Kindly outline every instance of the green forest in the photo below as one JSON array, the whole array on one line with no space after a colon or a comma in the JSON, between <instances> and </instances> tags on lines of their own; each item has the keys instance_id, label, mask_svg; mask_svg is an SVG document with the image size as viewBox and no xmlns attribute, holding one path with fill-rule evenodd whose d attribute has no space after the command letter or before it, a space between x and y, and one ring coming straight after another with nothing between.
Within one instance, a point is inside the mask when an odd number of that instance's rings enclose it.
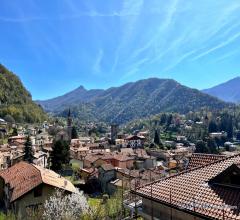
<instances>
[{"instance_id":1,"label":"green forest","mask_svg":"<svg viewBox=\"0 0 240 220\"><path fill-rule=\"evenodd\" d=\"M16 75L0 64L0 117L9 119L10 118L17 122L24 122L29 123L40 122L44 120L46 116L42 108L32 101L31 94L26 90L21 81Z\"/></svg>"}]
</instances>

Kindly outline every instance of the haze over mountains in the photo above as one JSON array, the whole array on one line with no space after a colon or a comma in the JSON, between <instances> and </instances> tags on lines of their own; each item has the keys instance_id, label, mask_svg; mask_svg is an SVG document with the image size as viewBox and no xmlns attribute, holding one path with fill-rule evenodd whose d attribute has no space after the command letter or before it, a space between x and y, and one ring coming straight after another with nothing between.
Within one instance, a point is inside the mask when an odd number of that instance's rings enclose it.
<instances>
[{"instance_id":1,"label":"haze over mountains","mask_svg":"<svg viewBox=\"0 0 240 220\"><path fill-rule=\"evenodd\" d=\"M151 79L140 80L136 82L131 82L119 87L110 88L106 90L87 90L82 86L62 96L52 99L44 101L36 101L47 111L54 112L63 116L67 111L65 110L70 107L72 110L75 117L92 120L100 120L108 122L124 123L136 119L160 113L161 112L173 112L186 113L190 111L196 111L203 107L208 107L211 109L221 109L225 107L231 106L231 105L207 94L205 94L195 89L188 88L173 80L168 79L149 78Z\"/></svg>"},{"instance_id":2,"label":"haze over mountains","mask_svg":"<svg viewBox=\"0 0 240 220\"><path fill-rule=\"evenodd\" d=\"M219 98L227 102L240 103L240 77L236 77L236 78L230 80L226 82L208 89L202 91L208 94Z\"/></svg>"}]
</instances>

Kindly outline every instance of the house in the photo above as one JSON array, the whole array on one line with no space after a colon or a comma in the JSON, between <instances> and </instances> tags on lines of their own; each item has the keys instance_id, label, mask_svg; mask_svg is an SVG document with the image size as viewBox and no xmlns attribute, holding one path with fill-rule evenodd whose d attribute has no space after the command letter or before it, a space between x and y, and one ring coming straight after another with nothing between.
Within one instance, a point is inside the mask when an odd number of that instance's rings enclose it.
<instances>
[{"instance_id":1,"label":"house","mask_svg":"<svg viewBox=\"0 0 240 220\"><path fill-rule=\"evenodd\" d=\"M8 141L9 145L22 146L25 144L26 140L26 136L22 135L17 135L19 136L12 136L8 138Z\"/></svg>"},{"instance_id":2,"label":"house","mask_svg":"<svg viewBox=\"0 0 240 220\"><path fill-rule=\"evenodd\" d=\"M83 143L85 144L89 144L93 143L93 138L89 137L79 137L78 140Z\"/></svg>"},{"instance_id":3,"label":"house","mask_svg":"<svg viewBox=\"0 0 240 220\"><path fill-rule=\"evenodd\" d=\"M56 139L58 142L60 140L65 141L69 141L69 136L67 130L63 130L65 129L62 130L57 133L55 140Z\"/></svg>"},{"instance_id":4,"label":"house","mask_svg":"<svg viewBox=\"0 0 240 220\"><path fill-rule=\"evenodd\" d=\"M214 161L214 162L188 170L141 187L131 191L135 196L139 196L142 205L140 213L145 219L156 219L163 220L167 219L178 220L194 220L217 219L235 220L240 219L240 189L239 191L240 183L240 153L238 155Z\"/></svg>"},{"instance_id":5,"label":"house","mask_svg":"<svg viewBox=\"0 0 240 220\"><path fill-rule=\"evenodd\" d=\"M128 147L135 148L143 148L145 140L145 137L143 136L133 135L128 136L125 140L126 142Z\"/></svg>"},{"instance_id":6,"label":"house","mask_svg":"<svg viewBox=\"0 0 240 220\"><path fill-rule=\"evenodd\" d=\"M20 162L9 168L0 172L0 201L4 206L5 210L10 210L17 215L18 219L25 219L30 211L42 207L46 199L47 199L54 193L56 189L60 189L65 191L67 193L75 193L76 189L71 182L52 171L35 165L24 162Z\"/></svg>"},{"instance_id":7,"label":"house","mask_svg":"<svg viewBox=\"0 0 240 220\"><path fill-rule=\"evenodd\" d=\"M44 168L46 168L48 164L48 157L49 157L48 153L46 153L42 151L38 151L34 153L34 158L33 162L34 164Z\"/></svg>"},{"instance_id":8,"label":"house","mask_svg":"<svg viewBox=\"0 0 240 220\"><path fill-rule=\"evenodd\" d=\"M110 164L104 164L100 166L98 170L99 171L99 175L98 178L101 184L102 192L111 194L112 193L108 188L108 183L109 183L116 178L116 172L114 167Z\"/></svg>"},{"instance_id":9,"label":"house","mask_svg":"<svg viewBox=\"0 0 240 220\"><path fill-rule=\"evenodd\" d=\"M37 134L35 140L36 145L40 146L44 146L45 144L53 141L53 137L51 136L46 132L42 132L42 133Z\"/></svg>"},{"instance_id":10,"label":"house","mask_svg":"<svg viewBox=\"0 0 240 220\"><path fill-rule=\"evenodd\" d=\"M209 136L212 138L218 138L227 137L227 133L225 132L212 132L214 133L210 133Z\"/></svg>"},{"instance_id":11,"label":"house","mask_svg":"<svg viewBox=\"0 0 240 220\"><path fill-rule=\"evenodd\" d=\"M0 118L0 126L6 126L7 124L7 123L4 119Z\"/></svg>"},{"instance_id":12,"label":"house","mask_svg":"<svg viewBox=\"0 0 240 220\"><path fill-rule=\"evenodd\" d=\"M90 154L86 156L83 160L83 167L86 168L90 168L94 166L94 162L98 160L100 157L101 159L101 155Z\"/></svg>"}]
</instances>

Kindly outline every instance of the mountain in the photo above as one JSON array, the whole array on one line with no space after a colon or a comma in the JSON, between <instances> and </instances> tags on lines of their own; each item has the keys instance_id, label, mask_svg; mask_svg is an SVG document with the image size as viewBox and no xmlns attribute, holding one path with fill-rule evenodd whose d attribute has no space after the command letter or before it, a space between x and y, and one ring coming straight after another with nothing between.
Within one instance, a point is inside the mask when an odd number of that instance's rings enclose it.
<instances>
[{"instance_id":1,"label":"mountain","mask_svg":"<svg viewBox=\"0 0 240 220\"><path fill-rule=\"evenodd\" d=\"M208 89L203 90L203 92L216 97L227 102L238 103L240 103L240 77L236 77L236 78L230 80L226 82Z\"/></svg>"},{"instance_id":2,"label":"mountain","mask_svg":"<svg viewBox=\"0 0 240 220\"><path fill-rule=\"evenodd\" d=\"M100 89L87 90L82 86L80 86L80 87L64 95L51 99L44 101L37 100L36 103L40 104L45 110L49 112L53 112L58 111L73 105L76 103L89 102L95 98L96 97L100 95L105 91Z\"/></svg>"},{"instance_id":3,"label":"mountain","mask_svg":"<svg viewBox=\"0 0 240 220\"><path fill-rule=\"evenodd\" d=\"M71 107L74 117L77 117L83 120L100 120L108 122L123 123L136 119L150 116L162 112L173 112L186 113L190 111L194 111L206 106L212 109L221 109L232 105L221 101L216 98L203 93L195 89L192 89L182 85L175 81L170 79L165 79L151 78L149 79L141 80L136 82L128 83L122 86L110 88L106 90L87 90L82 87L58 98L37 103L44 103L42 106L47 109L51 109L59 113L63 116L67 115L66 107ZM53 106L58 105L58 109ZM64 100L68 100L67 104ZM64 108L66 109L62 112L61 112ZM74 97L75 94L78 97Z\"/></svg>"},{"instance_id":4,"label":"mountain","mask_svg":"<svg viewBox=\"0 0 240 220\"><path fill-rule=\"evenodd\" d=\"M39 122L45 119L46 116L42 108L32 101L31 94L27 91L18 77L14 73L10 72L7 68L0 64L0 117L3 118L7 115L13 117L16 122L27 122L31 123L35 122Z\"/></svg>"}]
</instances>

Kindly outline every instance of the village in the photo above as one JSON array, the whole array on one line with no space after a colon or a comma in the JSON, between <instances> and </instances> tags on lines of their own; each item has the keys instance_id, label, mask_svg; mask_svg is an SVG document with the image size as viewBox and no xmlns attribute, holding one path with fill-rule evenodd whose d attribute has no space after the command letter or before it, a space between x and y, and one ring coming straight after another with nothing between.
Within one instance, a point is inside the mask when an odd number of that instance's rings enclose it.
<instances>
[{"instance_id":1,"label":"village","mask_svg":"<svg viewBox=\"0 0 240 220\"><path fill-rule=\"evenodd\" d=\"M157 181L163 180L163 184L169 180L178 188L177 184L182 173L190 173L199 168L199 172L207 166L219 161L238 160L239 150L239 139L233 143L226 141L223 145L221 153L217 154L204 153L196 151L196 144L189 142L186 136L177 135L169 140L164 140L159 148L159 137L156 131L152 140L148 130L138 130L132 133L123 133L116 124L109 125L108 131L97 139L91 136L79 136L74 129L70 108L65 126L60 126L57 122L50 125L47 121L37 126L16 124L7 122L0 118L0 127L2 142L0 146L0 165L1 169L0 176L1 182L0 191L2 210L10 210L19 216L26 217L28 208L37 208L43 204L45 199L57 188L72 193L77 189L84 192L85 196L93 201L101 201L106 197L110 197L121 191L121 220L126 217L133 218L141 216L150 219L161 212L168 216L168 211L154 200L155 193ZM54 160L52 154L56 142L68 142L69 160L59 169L51 170ZM28 139L33 155L31 163L26 158L26 143ZM209 134L210 138L223 137L227 136L226 132L214 132ZM193 122L189 121L179 122L188 129ZM148 206L153 199L155 205ZM170 215L183 215L177 212ZM198 125L206 122L201 122L194 122ZM57 130L54 135L52 130ZM221 172L221 168L215 172ZM152 182L151 189L148 187ZM158 209L154 211L157 205Z\"/></svg>"}]
</instances>

